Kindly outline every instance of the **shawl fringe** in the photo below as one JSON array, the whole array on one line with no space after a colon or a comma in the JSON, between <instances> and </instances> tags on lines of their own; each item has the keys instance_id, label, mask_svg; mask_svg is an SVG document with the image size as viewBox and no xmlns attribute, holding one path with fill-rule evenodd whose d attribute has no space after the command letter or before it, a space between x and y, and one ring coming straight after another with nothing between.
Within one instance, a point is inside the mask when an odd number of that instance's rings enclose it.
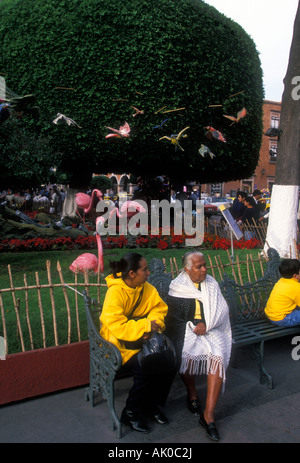
<instances>
[{"instance_id":1,"label":"shawl fringe","mask_svg":"<svg viewBox=\"0 0 300 463\"><path fill-rule=\"evenodd\" d=\"M223 382L227 381L226 380L226 369L225 369L222 357L209 354L205 354L197 356L185 353L182 360L179 372L181 374L187 373L191 375L200 375L204 374L207 375L212 374L216 374L219 370L219 375Z\"/></svg>"}]
</instances>

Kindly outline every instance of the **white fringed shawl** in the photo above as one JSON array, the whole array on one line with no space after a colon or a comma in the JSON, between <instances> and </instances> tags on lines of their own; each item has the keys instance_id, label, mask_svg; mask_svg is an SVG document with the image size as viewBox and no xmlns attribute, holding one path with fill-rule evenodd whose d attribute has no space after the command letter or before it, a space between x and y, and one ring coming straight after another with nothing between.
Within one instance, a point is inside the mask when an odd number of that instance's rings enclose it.
<instances>
[{"instance_id":1,"label":"white fringed shawl","mask_svg":"<svg viewBox=\"0 0 300 463\"><path fill-rule=\"evenodd\" d=\"M188 371L191 374L215 374L219 368L219 374L222 378L224 383L226 379L226 371L230 359L232 339L228 306L215 279L208 275L205 280L201 283L201 291L197 290L187 273L184 271L170 283L169 295L175 297L197 299L203 303L203 307L206 326L206 335L196 335L193 331L195 327L191 321L187 322L181 360L180 373L184 373Z\"/></svg>"}]
</instances>

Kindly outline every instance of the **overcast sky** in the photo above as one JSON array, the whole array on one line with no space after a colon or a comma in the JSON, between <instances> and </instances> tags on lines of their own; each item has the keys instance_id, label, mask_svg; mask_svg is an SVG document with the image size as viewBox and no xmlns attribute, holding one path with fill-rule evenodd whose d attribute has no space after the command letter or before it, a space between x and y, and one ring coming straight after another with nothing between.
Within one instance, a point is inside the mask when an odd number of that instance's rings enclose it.
<instances>
[{"instance_id":1,"label":"overcast sky","mask_svg":"<svg viewBox=\"0 0 300 463\"><path fill-rule=\"evenodd\" d=\"M293 28L298 4L298 0L205 0L205 2L216 8L216 9L242 26L255 42L257 50L260 54L260 58L264 77L265 99L280 102L282 98L283 88L283 80L286 74L293 33Z\"/></svg>"}]
</instances>

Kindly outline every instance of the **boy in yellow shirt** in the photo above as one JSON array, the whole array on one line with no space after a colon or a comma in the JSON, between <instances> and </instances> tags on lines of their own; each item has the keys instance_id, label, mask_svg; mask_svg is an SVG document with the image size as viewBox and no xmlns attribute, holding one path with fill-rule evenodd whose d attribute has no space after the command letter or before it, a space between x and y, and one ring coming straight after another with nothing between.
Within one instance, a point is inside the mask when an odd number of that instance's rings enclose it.
<instances>
[{"instance_id":1,"label":"boy in yellow shirt","mask_svg":"<svg viewBox=\"0 0 300 463\"><path fill-rule=\"evenodd\" d=\"M281 326L289 327L297 325L300 325L300 261L297 259L284 259L279 266L279 272L282 277L274 286L266 305L265 313L272 323Z\"/></svg>"}]
</instances>

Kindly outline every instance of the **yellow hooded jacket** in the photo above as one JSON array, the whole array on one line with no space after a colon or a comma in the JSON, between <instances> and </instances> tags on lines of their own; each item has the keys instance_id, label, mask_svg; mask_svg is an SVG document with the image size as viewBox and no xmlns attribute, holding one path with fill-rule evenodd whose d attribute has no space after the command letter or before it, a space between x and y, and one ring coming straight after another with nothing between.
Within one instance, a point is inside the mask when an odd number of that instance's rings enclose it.
<instances>
[{"instance_id":1,"label":"yellow hooded jacket","mask_svg":"<svg viewBox=\"0 0 300 463\"><path fill-rule=\"evenodd\" d=\"M156 289L150 284L146 282L142 285L132 288L125 283L122 278L115 278L110 274L106 279L108 287L100 319L101 326L100 333L102 337L117 346L121 353L123 364L140 350L134 350L126 349L122 341L135 341L142 337L143 334L151 331L151 321L155 320L161 326L162 332L165 328L164 321L168 308L159 295ZM144 287L141 301L132 316L137 317L146 317L139 320L128 320L141 292Z\"/></svg>"}]
</instances>

